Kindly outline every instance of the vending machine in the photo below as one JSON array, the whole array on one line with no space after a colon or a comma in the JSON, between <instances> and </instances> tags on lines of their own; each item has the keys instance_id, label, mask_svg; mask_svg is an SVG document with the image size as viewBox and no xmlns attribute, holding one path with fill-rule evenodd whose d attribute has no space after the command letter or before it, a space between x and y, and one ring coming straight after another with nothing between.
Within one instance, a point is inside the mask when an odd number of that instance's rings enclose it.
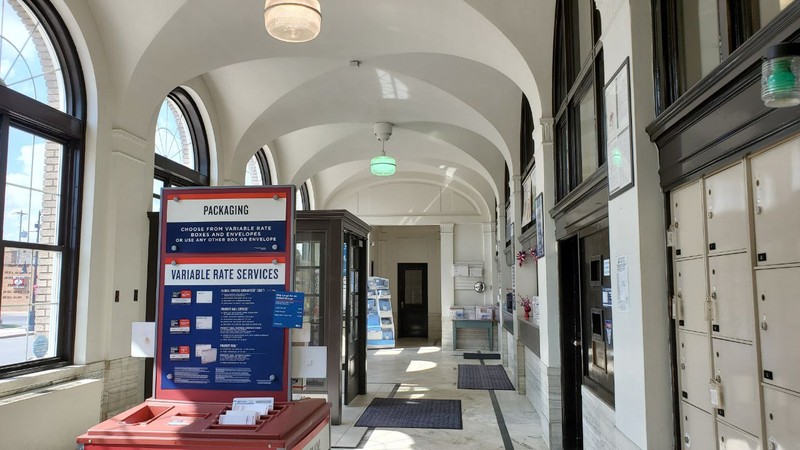
<instances>
[{"instance_id":1,"label":"vending machine","mask_svg":"<svg viewBox=\"0 0 800 450\"><path fill-rule=\"evenodd\" d=\"M130 450L138 448L180 450L220 448L255 449L330 449L330 404L318 399L291 402L289 329L302 327L304 299L301 293L291 292L294 263L294 228L295 210L293 185L262 187L166 188L162 191L159 290L156 325L155 386L153 398L90 429L77 439L79 450Z\"/></svg>"},{"instance_id":2,"label":"vending machine","mask_svg":"<svg viewBox=\"0 0 800 450\"><path fill-rule=\"evenodd\" d=\"M393 348L395 345L395 329L392 311L391 296L389 289L389 281L387 278L375 277L368 277L368 287L367 304L368 308L367 329L367 346L369 349L388 348Z\"/></svg>"}]
</instances>

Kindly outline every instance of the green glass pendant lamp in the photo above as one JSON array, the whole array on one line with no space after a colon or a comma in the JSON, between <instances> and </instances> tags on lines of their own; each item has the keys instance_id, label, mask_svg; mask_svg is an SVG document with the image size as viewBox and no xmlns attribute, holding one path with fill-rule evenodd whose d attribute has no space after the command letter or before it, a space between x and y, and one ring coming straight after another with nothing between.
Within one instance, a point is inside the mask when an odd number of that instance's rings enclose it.
<instances>
[{"instance_id":1,"label":"green glass pendant lamp","mask_svg":"<svg viewBox=\"0 0 800 450\"><path fill-rule=\"evenodd\" d=\"M800 43L782 43L768 48L766 58L762 60L761 98L766 106L776 108L790 107L800 105Z\"/></svg>"},{"instance_id":2,"label":"green glass pendant lamp","mask_svg":"<svg viewBox=\"0 0 800 450\"><path fill-rule=\"evenodd\" d=\"M382 145L381 155L375 157L371 159L370 170L372 175L383 177L395 175L396 169L396 161L394 157L386 155L385 148L385 141L388 140L392 132L392 124L385 122L380 122L373 124L373 130L375 135Z\"/></svg>"}]
</instances>

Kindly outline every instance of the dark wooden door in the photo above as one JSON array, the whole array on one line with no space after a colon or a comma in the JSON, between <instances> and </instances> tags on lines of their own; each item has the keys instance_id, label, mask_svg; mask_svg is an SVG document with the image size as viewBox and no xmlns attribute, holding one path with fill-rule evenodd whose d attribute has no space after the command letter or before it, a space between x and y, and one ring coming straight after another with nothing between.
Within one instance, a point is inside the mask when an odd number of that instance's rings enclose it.
<instances>
[{"instance_id":1,"label":"dark wooden door","mask_svg":"<svg viewBox=\"0 0 800 450\"><path fill-rule=\"evenodd\" d=\"M583 373L582 368L580 297L580 264L578 242L578 238L575 237L559 241L560 307L561 317L562 390L563 449L582 449L582 406L581 389Z\"/></svg>"},{"instance_id":2,"label":"dark wooden door","mask_svg":"<svg viewBox=\"0 0 800 450\"><path fill-rule=\"evenodd\" d=\"M398 263L398 337L428 338L428 295L427 263Z\"/></svg>"},{"instance_id":3,"label":"dark wooden door","mask_svg":"<svg viewBox=\"0 0 800 450\"><path fill-rule=\"evenodd\" d=\"M366 376L365 371L366 349L366 280L364 276L366 265L366 250L365 240L354 236L346 235L345 264L346 269L344 290L346 294L343 303L344 309L342 317L346 320L343 329L345 334L344 339L345 344L344 367L344 403L349 404L357 395L366 393Z\"/></svg>"}]
</instances>

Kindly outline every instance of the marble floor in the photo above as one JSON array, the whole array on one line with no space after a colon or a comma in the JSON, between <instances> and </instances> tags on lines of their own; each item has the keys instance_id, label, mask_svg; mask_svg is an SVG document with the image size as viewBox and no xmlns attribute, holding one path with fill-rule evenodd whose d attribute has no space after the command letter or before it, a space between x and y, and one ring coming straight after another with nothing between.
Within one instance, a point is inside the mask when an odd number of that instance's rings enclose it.
<instances>
[{"instance_id":1,"label":"marble floor","mask_svg":"<svg viewBox=\"0 0 800 450\"><path fill-rule=\"evenodd\" d=\"M547 448L541 437L540 420L527 398L514 391L494 391L509 438L504 442L499 421L493 407L490 391L457 389L458 364L480 364L480 360L464 360L462 351L444 351L439 347L420 342L400 342L401 348L374 350L369 350L367 363L368 393L358 397L348 406L344 406L342 425L332 427L331 437L333 449L351 448L388 450L413 449L478 449L485 450L526 449L543 450ZM353 426L374 397L392 397L398 398L460 399L462 403L463 430L395 428L360 428ZM499 360L486 360L485 364L498 364Z\"/></svg>"}]
</instances>

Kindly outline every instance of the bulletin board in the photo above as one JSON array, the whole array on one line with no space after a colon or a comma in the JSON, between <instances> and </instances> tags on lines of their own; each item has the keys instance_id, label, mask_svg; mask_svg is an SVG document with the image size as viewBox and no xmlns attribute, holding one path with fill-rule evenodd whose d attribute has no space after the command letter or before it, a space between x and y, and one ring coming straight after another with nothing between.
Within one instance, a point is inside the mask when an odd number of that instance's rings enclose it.
<instances>
[{"instance_id":1,"label":"bulletin board","mask_svg":"<svg viewBox=\"0 0 800 450\"><path fill-rule=\"evenodd\" d=\"M631 188L634 184L634 166L632 146L631 119L631 101L629 60L628 57L604 87L607 165L609 192L609 200Z\"/></svg>"}]
</instances>

